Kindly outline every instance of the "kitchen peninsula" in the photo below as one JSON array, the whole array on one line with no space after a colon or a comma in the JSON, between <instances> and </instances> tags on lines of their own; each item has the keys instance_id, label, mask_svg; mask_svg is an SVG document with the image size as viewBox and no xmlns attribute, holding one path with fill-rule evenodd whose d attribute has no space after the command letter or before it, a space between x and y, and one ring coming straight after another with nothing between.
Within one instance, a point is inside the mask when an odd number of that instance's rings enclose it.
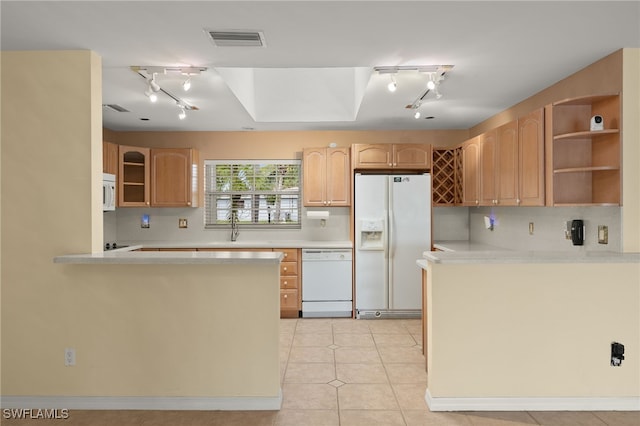
<instances>
[{"instance_id":1,"label":"kitchen peninsula","mask_svg":"<svg viewBox=\"0 0 640 426\"><path fill-rule=\"evenodd\" d=\"M233 252L127 251L131 248L109 252L55 257L54 262L68 281L60 290L81 301L78 308L85 320L66 339L77 349L77 364L64 373L91 374L94 386L82 396L65 399L65 403L71 408L249 410L278 410L281 404L279 356L279 271L282 252Z\"/></svg>"},{"instance_id":2,"label":"kitchen peninsula","mask_svg":"<svg viewBox=\"0 0 640 426\"><path fill-rule=\"evenodd\" d=\"M640 346L640 253L580 252L489 251L485 249L478 251L427 252L417 263L423 270L424 341L428 375L426 399L432 411L488 410L638 410L640 406L640 364L637 357ZM624 343L628 357L616 368L610 364L612 342Z\"/></svg>"}]
</instances>

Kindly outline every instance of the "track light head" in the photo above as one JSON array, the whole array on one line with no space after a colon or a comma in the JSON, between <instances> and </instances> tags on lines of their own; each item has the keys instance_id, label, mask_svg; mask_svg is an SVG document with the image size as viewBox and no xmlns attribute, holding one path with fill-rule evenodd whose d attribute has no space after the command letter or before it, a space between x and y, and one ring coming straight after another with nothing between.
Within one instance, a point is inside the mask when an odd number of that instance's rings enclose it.
<instances>
[{"instance_id":1,"label":"track light head","mask_svg":"<svg viewBox=\"0 0 640 426\"><path fill-rule=\"evenodd\" d=\"M191 80L189 76L183 83L183 90L185 91L189 91L191 87Z\"/></svg>"},{"instance_id":2,"label":"track light head","mask_svg":"<svg viewBox=\"0 0 640 426\"><path fill-rule=\"evenodd\" d=\"M184 120L186 117L186 109L184 105L180 103L177 103L178 108L179 106L180 111L178 115L178 117L180 120Z\"/></svg>"},{"instance_id":3,"label":"track light head","mask_svg":"<svg viewBox=\"0 0 640 426\"><path fill-rule=\"evenodd\" d=\"M417 119L419 119L421 115L422 114L418 111L417 110L414 114L414 118Z\"/></svg>"},{"instance_id":4,"label":"track light head","mask_svg":"<svg viewBox=\"0 0 640 426\"><path fill-rule=\"evenodd\" d=\"M387 86L388 91L394 93L397 89L397 84L395 78L393 74L390 74L391 81Z\"/></svg>"},{"instance_id":5,"label":"track light head","mask_svg":"<svg viewBox=\"0 0 640 426\"><path fill-rule=\"evenodd\" d=\"M153 72L152 77L149 81L149 87L153 92L157 92L161 90L160 86L156 83L155 79L156 77L156 73L154 73Z\"/></svg>"},{"instance_id":6,"label":"track light head","mask_svg":"<svg viewBox=\"0 0 640 426\"><path fill-rule=\"evenodd\" d=\"M150 88L152 87L149 87L145 90L144 94L148 97L151 102L156 102L158 98L156 93Z\"/></svg>"}]
</instances>

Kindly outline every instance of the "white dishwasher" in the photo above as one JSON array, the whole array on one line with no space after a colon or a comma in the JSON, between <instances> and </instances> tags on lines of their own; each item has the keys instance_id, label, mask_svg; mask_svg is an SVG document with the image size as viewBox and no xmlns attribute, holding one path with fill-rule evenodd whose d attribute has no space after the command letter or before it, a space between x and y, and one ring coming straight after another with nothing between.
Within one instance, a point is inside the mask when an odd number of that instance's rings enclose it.
<instances>
[{"instance_id":1,"label":"white dishwasher","mask_svg":"<svg viewBox=\"0 0 640 426\"><path fill-rule=\"evenodd\" d=\"M302 317L352 317L352 249L302 249Z\"/></svg>"}]
</instances>

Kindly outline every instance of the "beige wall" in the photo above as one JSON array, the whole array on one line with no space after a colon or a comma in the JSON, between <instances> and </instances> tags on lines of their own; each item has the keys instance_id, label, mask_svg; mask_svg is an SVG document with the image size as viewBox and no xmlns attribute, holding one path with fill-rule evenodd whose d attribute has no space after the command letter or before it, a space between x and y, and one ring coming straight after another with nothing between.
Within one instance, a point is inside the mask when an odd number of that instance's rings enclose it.
<instances>
[{"instance_id":1,"label":"beige wall","mask_svg":"<svg viewBox=\"0 0 640 426\"><path fill-rule=\"evenodd\" d=\"M95 231L102 226L100 207L92 188L99 188L100 170L92 167L102 143L91 127L101 115L101 92L91 92L101 84L100 59L89 51L58 51L54 52L2 52L2 168L2 281L2 394L11 394L30 381L33 393L43 392L51 380L49 376L62 365L64 345L68 343L67 335L75 322L85 319L73 317L73 307L84 301L64 290L68 280L52 262L53 256L68 253L89 252L102 245L102 232Z\"/></svg>"},{"instance_id":2,"label":"beige wall","mask_svg":"<svg viewBox=\"0 0 640 426\"><path fill-rule=\"evenodd\" d=\"M634 49L624 49L623 54L624 61L623 72L623 85L624 89L622 101L623 115L623 155L622 159L623 175L623 192L622 196L623 204L622 214L623 248L623 252L640 252L640 118L640 48Z\"/></svg>"},{"instance_id":3,"label":"beige wall","mask_svg":"<svg viewBox=\"0 0 640 426\"><path fill-rule=\"evenodd\" d=\"M488 398L531 397L640 397L640 363L636 355L640 350L640 271L637 264L619 264L430 264L427 281L428 341L428 388L432 397ZM611 341L624 343L627 358L619 368L609 366Z\"/></svg>"},{"instance_id":4,"label":"beige wall","mask_svg":"<svg viewBox=\"0 0 640 426\"><path fill-rule=\"evenodd\" d=\"M1 221L1 292L2 356L0 394L4 396L131 396L142 395L185 396L279 396L278 357L278 265L265 268L196 266L72 265L53 264L54 256L102 250L102 215L100 199L102 137L101 118L101 60L90 51L49 51L45 52L2 52L2 89ZM64 367L64 349L71 346L77 350L77 366ZM255 288L248 287L259 279L269 284Z\"/></svg>"}]
</instances>

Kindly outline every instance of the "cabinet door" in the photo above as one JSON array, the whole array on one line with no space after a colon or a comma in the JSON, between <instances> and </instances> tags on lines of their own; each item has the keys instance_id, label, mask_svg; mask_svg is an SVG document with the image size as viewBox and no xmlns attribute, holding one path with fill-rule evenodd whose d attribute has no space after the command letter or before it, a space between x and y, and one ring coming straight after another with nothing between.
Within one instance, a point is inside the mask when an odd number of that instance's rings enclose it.
<instances>
[{"instance_id":1,"label":"cabinet door","mask_svg":"<svg viewBox=\"0 0 640 426\"><path fill-rule=\"evenodd\" d=\"M479 136L466 142L462 146L463 176L463 185L462 204L465 206L477 206L479 203L479 148Z\"/></svg>"},{"instance_id":2,"label":"cabinet door","mask_svg":"<svg viewBox=\"0 0 640 426\"><path fill-rule=\"evenodd\" d=\"M191 207L193 204L193 180L192 176L193 162L191 149L161 149L151 149L151 205L155 207Z\"/></svg>"},{"instance_id":3,"label":"cabinet door","mask_svg":"<svg viewBox=\"0 0 640 426\"><path fill-rule=\"evenodd\" d=\"M326 158L326 184L327 206L349 206L351 197L350 184L351 170L350 161L349 148L328 148Z\"/></svg>"},{"instance_id":4,"label":"cabinet door","mask_svg":"<svg viewBox=\"0 0 640 426\"><path fill-rule=\"evenodd\" d=\"M327 178L326 171L327 165L326 148L319 148L315 149L303 149L303 200L304 206L313 207L325 205L326 198L326 182Z\"/></svg>"},{"instance_id":5,"label":"cabinet door","mask_svg":"<svg viewBox=\"0 0 640 426\"><path fill-rule=\"evenodd\" d=\"M142 207L149 206L150 193L149 189L150 181L149 161L150 151L148 148L142 148L119 145L118 202L118 207Z\"/></svg>"},{"instance_id":6,"label":"cabinet door","mask_svg":"<svg viewBox=\"0 0 640 426\"><path fill-rule=\"evenodd\" d=\"M480 150L480 205L487 206L495 205L497 202L497 183L496 179L498 175L497 170L497 146L496 131L492 130L479 136Z\"/></svg>"},{"instance_id":7,"label":"cabinet door","mask_svg":"<svg viewBox=\"0 0 640 426\"><path fill-rule=\"evenodd\" d=\"M519 119L518 124L519 150L519 191L520 205L525 206L545 206L544 157L544 138L543 109L541 108Z\"/></svg>"},{"instance_id":8,"label":"cabinet door","mask_svg":"<svg viewBox=\"0 0 640 426\"><path fill-rule=\"evenodd\" d=\"M393 168L404 169L426 170L431 168L431 145L415 144L393 144Z\"/></svg>"},{"instance_id":9,"label":"cabinet door","mask_svg":"<svg viewBox=\"0 0 640 426\"><path fill-rule=\"evenodd\" d=\"M359 169L389 169L393 167L392 156L393 152L391 144L355 144L352 146L354 158L354 168Z\"/></svg>"},{"instance_id":10,"label":"cabinet door","mask_svg":"<svg viewBox=\"0 0 640 426\"><path fill-rule=\"evenodd\" d=\"M103 142L103 173L108 173L116 175L118 174L119 153L118 149L118 145L113 143L107 142Z\"/></svg>"},{"instance_id":11,"label":"cabinet door","mask_svg":"<svg viewBox=\"0 0 640 426\"><path fill-rule=\"evenodd\" d=\"M503 206L513 206L518 205L518 196L519 192L518 185L519 180L518 133L518 124L515 120L502 126L497 129L497 204Z\"/></svg>"}]
</instances>

